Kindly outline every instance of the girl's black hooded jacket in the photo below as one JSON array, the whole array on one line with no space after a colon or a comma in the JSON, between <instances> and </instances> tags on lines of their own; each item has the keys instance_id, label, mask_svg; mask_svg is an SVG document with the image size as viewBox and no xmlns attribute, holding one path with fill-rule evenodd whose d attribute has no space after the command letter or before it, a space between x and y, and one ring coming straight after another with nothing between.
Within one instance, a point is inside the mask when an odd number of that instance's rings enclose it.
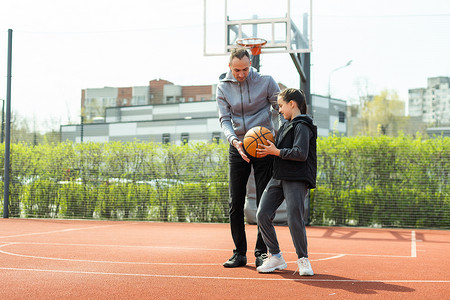
<instances>
[{"instance_id":1,"label":"girl's black hooded jacket","mask_svg":"<svg viewBox=\"0 0 450 300\"><path fill-rule=\"evenodd\" d=\"M317 133L317 128L313 123L312 118L308 115L299 115L290 121L286 121L281 127L275 140L275 145L280 151L280 156L274 157L273 174L273 178L280 180L286 180L305 181L310 189L316 187L317 161L316 147Z\"/></svg>"}]
</instances>

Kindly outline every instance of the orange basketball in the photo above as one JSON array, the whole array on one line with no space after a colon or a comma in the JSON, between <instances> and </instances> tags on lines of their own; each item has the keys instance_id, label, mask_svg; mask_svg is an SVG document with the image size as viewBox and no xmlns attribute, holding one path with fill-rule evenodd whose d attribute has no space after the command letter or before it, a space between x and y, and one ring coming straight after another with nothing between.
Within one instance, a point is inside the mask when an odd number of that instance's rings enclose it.
<instances>
[{"instance_id":1,"label":"orange basketball","mask_svg":"<svg viewBox=\"0 0 450 300\"><path fill-rule=\"evenodd\" d=\"M272 134L271 131L266 128L261 126L257 126L252 128L245 134L243 142L243 145L246 152L253 157L258 158L259 158L258 154L257 154L256 150L261 144L268 145L270 144L266 141L269 140L274 143L274 139Z\"/></svg>"}]
</instances>

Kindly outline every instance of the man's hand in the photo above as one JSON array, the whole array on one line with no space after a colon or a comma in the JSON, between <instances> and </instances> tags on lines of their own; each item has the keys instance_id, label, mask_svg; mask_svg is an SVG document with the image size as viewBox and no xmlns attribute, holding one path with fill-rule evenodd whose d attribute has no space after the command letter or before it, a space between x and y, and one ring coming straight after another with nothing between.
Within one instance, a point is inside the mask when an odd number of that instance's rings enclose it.
<instances>
[{"instance_id":1,"label":"man's hand","mask_svg":"<svg viewBox=\"0 0 450 300\"><path fill-rule=\"evenodd\" d=\"M240 141L236 139L233 140L233 145L238 151L238 152L244 160L248 163L250 162L250 160L246 155L243 148L243 143Z\"/></svg>"}]
</instances>

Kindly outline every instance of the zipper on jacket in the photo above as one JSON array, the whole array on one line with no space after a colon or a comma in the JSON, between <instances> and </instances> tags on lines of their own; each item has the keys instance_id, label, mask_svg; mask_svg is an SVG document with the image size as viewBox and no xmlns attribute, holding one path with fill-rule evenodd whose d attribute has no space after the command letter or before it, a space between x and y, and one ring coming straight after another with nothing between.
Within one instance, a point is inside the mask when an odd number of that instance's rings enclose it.
<instances>
[{"instance_id":1,"label":"zipper on jacket","mask_svg":"<svg viewBox=\"0 0 450 300\"><path fill-rule=\"evenodd\" d=\"M247 87L248 95L249 103L252 103L250 96L249 84L247 80L246 79Z\"/></svg>"},{"instance_id":2,"label":"zipper on jacket","mask_svg":"<svg viewBox=\"0 0 450 300\"><path fill-rule=\"evenodd\" d=\"M246 133L247 132L245 122L244 108L243 99L242 89L242 85L243 84L239 83L241 99L241 111L243 123L244 133Z\"/></svg>"}]
</instances>

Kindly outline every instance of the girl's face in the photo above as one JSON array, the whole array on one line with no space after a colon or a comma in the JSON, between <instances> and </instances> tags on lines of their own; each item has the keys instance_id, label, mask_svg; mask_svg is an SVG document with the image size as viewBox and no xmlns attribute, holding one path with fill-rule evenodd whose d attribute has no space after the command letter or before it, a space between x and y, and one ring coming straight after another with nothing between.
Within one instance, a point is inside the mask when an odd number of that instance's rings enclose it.
<instances>
[{"instance_id":1,"label":"girl's face","mask_svg":"<svg viewBox=\"0 0 450 300\"><path fill-rule=\"evenodd\" d=\"M284 98L282 96L278 96L277 100L279 107L279 113L283 115L284 119L289 120L289 121L292 120L293 114L293 105L294 107L293 101L286 102Z\"/></svg>"}]
</instances>

